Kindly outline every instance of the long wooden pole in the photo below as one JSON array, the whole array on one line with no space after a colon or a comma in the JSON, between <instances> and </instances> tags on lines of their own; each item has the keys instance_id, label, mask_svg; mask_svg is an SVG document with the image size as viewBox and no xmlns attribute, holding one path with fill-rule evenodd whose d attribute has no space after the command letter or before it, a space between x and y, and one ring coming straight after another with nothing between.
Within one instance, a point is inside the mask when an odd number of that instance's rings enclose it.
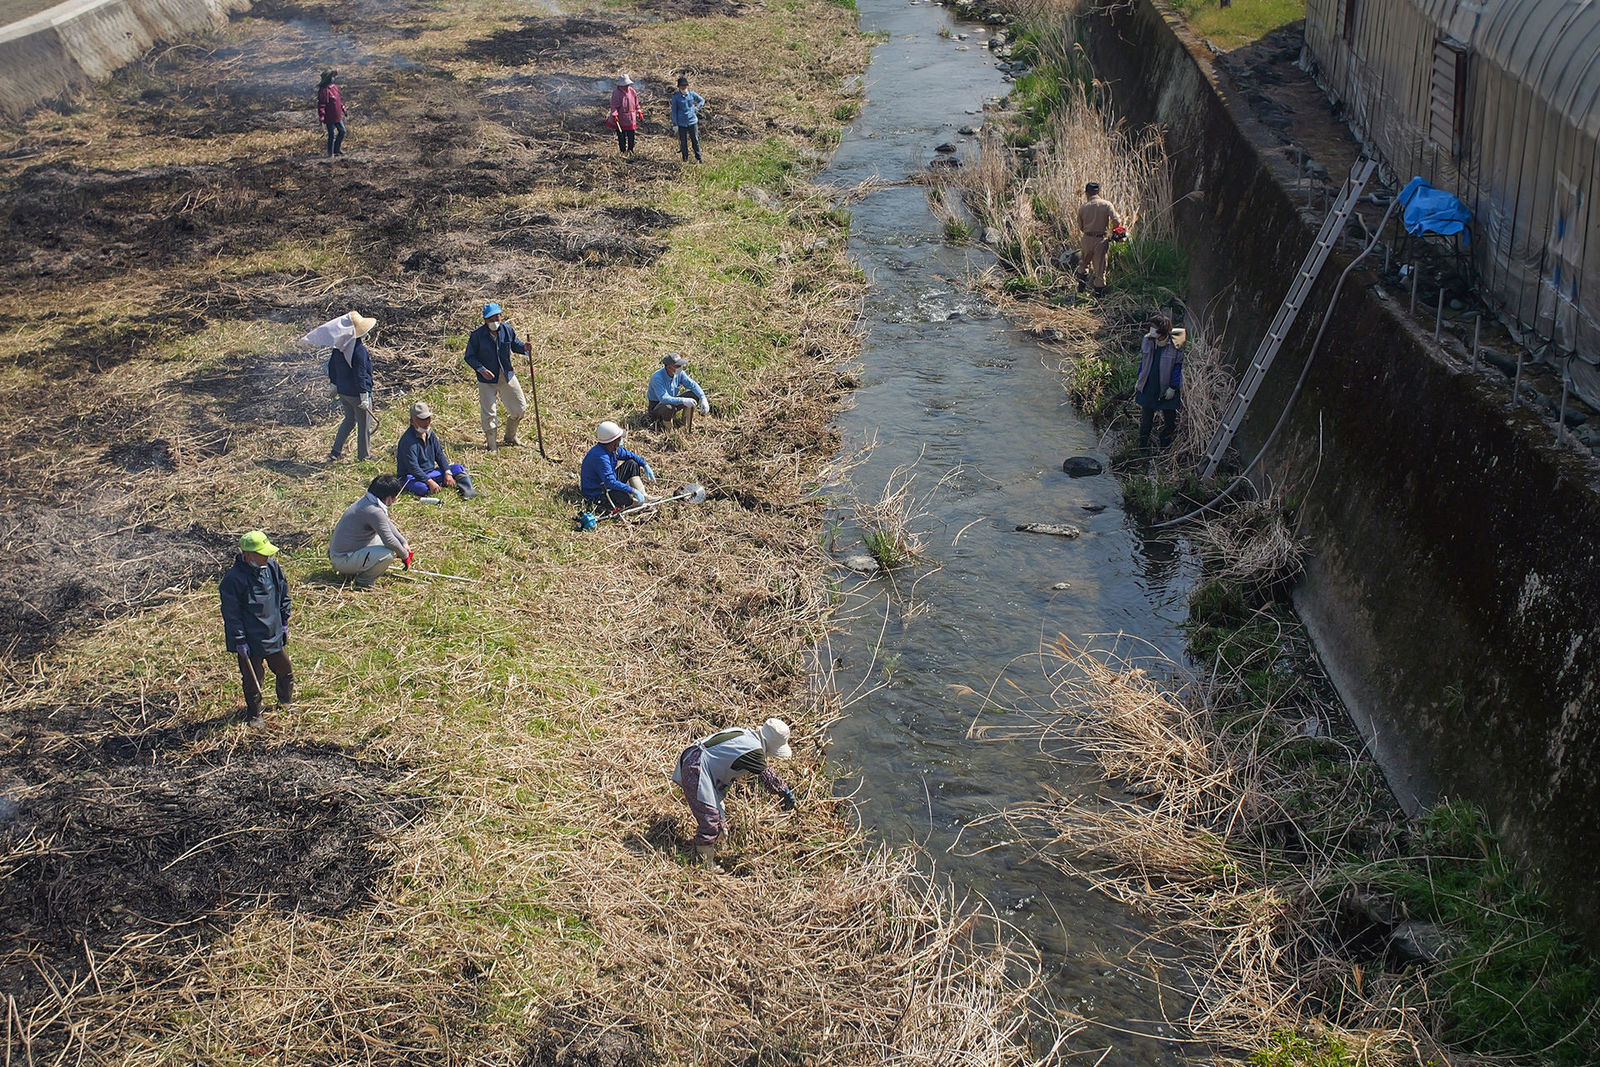
<instances>
[{"instance_id":1,"label":"long wooden pole","mask_svg":"<svg viewBox=\"0 0 1600 1067\"><path fill-rule=\"evenodd\" d=\"M542 422L538 395L537 380L534 370L534 364L530 346L528 354L529 364L529 376L532 393L532 402L535 420L538 449L542 457L549 461L553 462L546 452L542 434Z\"/></svg>"}]
</instances>

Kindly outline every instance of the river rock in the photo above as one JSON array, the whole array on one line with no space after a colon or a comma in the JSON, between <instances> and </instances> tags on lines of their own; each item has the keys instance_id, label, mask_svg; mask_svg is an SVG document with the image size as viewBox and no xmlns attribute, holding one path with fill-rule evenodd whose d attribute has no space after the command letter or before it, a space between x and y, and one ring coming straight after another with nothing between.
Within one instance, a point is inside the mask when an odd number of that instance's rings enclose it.
<instances>
[{"instance_id":1,"label":"river rock","mask_svg":"<svg viewBox=\"0 0 1600 1067\"><path fill-rule=\"evenodd\" d=\"M982 236L982 242L987 245L996 246L1002 241L1002 234L997 228L991 227L985 227Z\"/></svg>"},{"instance_id":2,"label":"river rock","mask_svg":"<svg viewBox=\"0 0 1600 1067\"><path fill-rule=\"evenodd\" d=\"M877 573L879 569L878 563L872 556L863 553L844 557L839 561L841 565L850 570L865 575L872 575Z\"/></svg>"},{"instance_id":3,"label":"river rock","mask_svg":"<svg viewBox=\"0 0 1600 1067\"><path fill-rule=\"evenodd\" d=\"M782 205L772 194L758 186L748 185L740 188L740 193L764 210L772 212L778 212L782 210Z\"/></svg>"},{"instance_id":4,"label":"river rock","mask_svg":"<svg viewBox=\"0 0 1600 1067\"><path fill-rule=\"evenodd\" d=\"M1075 456L1065 460L1062 466L1063 472L1074 478L1097 476L1103 472L1103 466L1099 461L1087 456Z\"/></svg>"},{"instance_id":5,"label":"river rock","mask_svg":"<svg viewBox=\"0 0 1600 1067\"><path fill-rule=\"evenodd\" d=\"M1050 586L1050 589L1056 591L1062 591L1071 589L1071 584L1067 582L1057 582Z\"/></svg>"},{"instance_id":6,"label":"river rock","mask_svg":"<svg viewBox=\"0 0 1600 1067\"><path fill-rule=\"evenodd\" d=\"M1416 921L1405 921L1395 927L1390 935L1389 948L1391 953L1403 963L1416 964L1434 964L1447 961L1456 955L1457 946L1442 928L1434 924Z\"/></svg>"},{"instance_id":7,"label":"river rock","mask_svg":"<svg viewBox=\"0 0 1600 1067\"><path fill-rule=\"evenodd\" d=\"M1067 524L1044 523L1026 523L1015 526L1016 532L1025 532L1044 535L1057 536L1072 539L1081 536L1081 528Z\"/></svg>"},{"instance_id":8,"label":"river rock","mask_svg":"<svg viewBox=\"0 0 1600 1067\"><path fill-rule=\"evenodd\" d=\"M957 146L951 142L945 142L936 145L934 151L938 153L942 153L947 154L957 152Z\"/></svg>"},{"instance_id":9,"label":"river rock","mask_svg":"<svg viewBox=\"0 0 1600 1067\"><path fill-rule=\"evenodd\" d=\"M959 128L958 133L964 136L973 136L977 135L978 131L976 127L969 125L965 125Z\"/></svg>"}]
</instances>

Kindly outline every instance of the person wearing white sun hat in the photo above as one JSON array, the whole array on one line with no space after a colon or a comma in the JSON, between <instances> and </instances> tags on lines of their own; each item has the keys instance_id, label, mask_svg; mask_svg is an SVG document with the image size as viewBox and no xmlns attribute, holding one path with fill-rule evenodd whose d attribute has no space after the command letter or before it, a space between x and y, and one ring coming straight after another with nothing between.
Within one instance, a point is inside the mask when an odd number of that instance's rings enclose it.
<instances>
[{"instance_id":1,"label":"person wearing white sun hat","mask_svg":"<svg viewBox=\"0 0 1600 1067\"><path fill-rule=\"evenodd\" d=\"M769 718L759 729L737 728L721 730L692 743L680 755L671 780L680 787L698 827L692 842L699 860L708 867L714 865L716 842L728 828L725 805L726 795L733 783L756 775L769 793L780 797L783 810L794 811L798 801L793 791L768 763L769 759L791 758L790 727L780 718Z\"/></svg>"},{"instance_id":2,"label":"person wearing white sun hat","mask_svg":"<svg viewBox=\"0 0 1600 1067\"><path fill-rule=\"evenodd\" d=\"M314 347L330 349L327 364L328 379L343 410L344 416L328 455L330 461L339 460L352 429L357 431L357 460L369 460L370 438L377 425L372 406L373 372L371 357L363 339L376 324L376 320L352 310L345 315L321 325L301 339L303 343Z\"/></svg>"}]
</instances>

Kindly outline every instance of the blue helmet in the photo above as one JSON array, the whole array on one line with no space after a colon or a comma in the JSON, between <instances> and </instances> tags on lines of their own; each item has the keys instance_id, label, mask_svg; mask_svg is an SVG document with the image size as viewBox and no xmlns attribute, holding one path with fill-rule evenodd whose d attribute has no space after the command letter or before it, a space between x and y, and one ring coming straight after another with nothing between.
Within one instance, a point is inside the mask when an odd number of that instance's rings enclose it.
<instances>
[{"instance_id":1,"label":"blue helmet","mask_svg":"<svg viewBox=\"0 0 1600 1067\"><path fill-rule=\"evenodd\" d=\"M502 314L502 309L496 302L490 302L484 305L482 317L486 319L493 316Z\"/></svg>"}]
</instances>

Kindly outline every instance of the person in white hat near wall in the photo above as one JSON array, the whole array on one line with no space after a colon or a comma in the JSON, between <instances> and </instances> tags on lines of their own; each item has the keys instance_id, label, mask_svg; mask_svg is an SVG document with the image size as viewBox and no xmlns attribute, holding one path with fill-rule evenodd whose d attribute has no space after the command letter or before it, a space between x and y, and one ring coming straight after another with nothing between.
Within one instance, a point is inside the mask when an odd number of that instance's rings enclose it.
<instances>
[{"instance_id":1,"label":"person in white hat near wall","mask_svg":"<svg viewBox=\"0 0 1600 1067\"><path fill-rule=\"evenodd\" d=\"M622 74L616 81L610 100L610 110L607 124L616 131L620 151L625 155L634 152L636 143L636 133L641 114L640 101L632 79L626 74Z\"/></svg>"},{"instance_id":2,"label":"person in white hat near wall","mask_svg":"<svg viewBox=\"0 0 1600 1067\"><path fill-rule=\"evenodd\" d=\"M302 343L319 348L328 347L327 376L345 414L328 455L330 461L339 460L352 429L357 432L357 459L364 462L370 458L370 437L376 426L372 403L373 373L371 356L363 340L377 322L353 310L341 317L325 323L303 337Z\"/></svg>"},{"instance_id":3,"label":"person in white hat near wall","mask_svg":"<svg viewBox=\"0 0 1600 1067\"><path fill-rule=\"evenodd\" d=\"M662 367L651 375L647 388L647 408L649 416L665 427L682 423L686 430L692 430L695 411L706 415L709 411L709 402L703 390L686 371L687 362L681 354L673 352L662 357Z\"/></svg>"},{"instance_id":4,"label":"person in white hat near wall","mask_svg":"<svg viewBox=\"0 0 1600 1067\"><path fill-rule=\"evenodd\" d=\"M481 423L488 451L495 452L497 422L496 399L505 405L507 415L504 442L508 446L520 445L516 430L527 405L521 386L516 379L511 353L531 355L531 344L518 339L498 303L490 302L483 307L483 324L472 332L467 343L464 360L476 372L479 390Z\"/></svg>"},{"instance_id":5,"label":"person in white hat near wall","mask_svg":"<svg viewBox=\"0 0 1600 1067\"><path fill-rule=\"evenodd\" d=\"M755 775L772 795L780 796L783 810L794 811L798 802L793 791L767 762L772 759L791 758L790 728L782 719L770 718L758 729L735 728L719 731L697 741L681 752L671 780L679 786L698 826L692 843L702 864L714 866L717 840L728 828L724 798L732 784Z\"/></svg>"},{"instance_id":6,"label":"person in white hat near wall","mask_svg":"<svg viewBox=\"0 0 1600 1067\"><path fill-rule=\"evenodd\" d=\"M596 443L586 454L580 466L580 488L591 510L617 511L639 504L650 503L660 499L645 491L644 481L655 482L655 475L645 458L621 446L625 431L615 422L607 421L599 424L596 430Z\"/></svg>"}]
</instances>

